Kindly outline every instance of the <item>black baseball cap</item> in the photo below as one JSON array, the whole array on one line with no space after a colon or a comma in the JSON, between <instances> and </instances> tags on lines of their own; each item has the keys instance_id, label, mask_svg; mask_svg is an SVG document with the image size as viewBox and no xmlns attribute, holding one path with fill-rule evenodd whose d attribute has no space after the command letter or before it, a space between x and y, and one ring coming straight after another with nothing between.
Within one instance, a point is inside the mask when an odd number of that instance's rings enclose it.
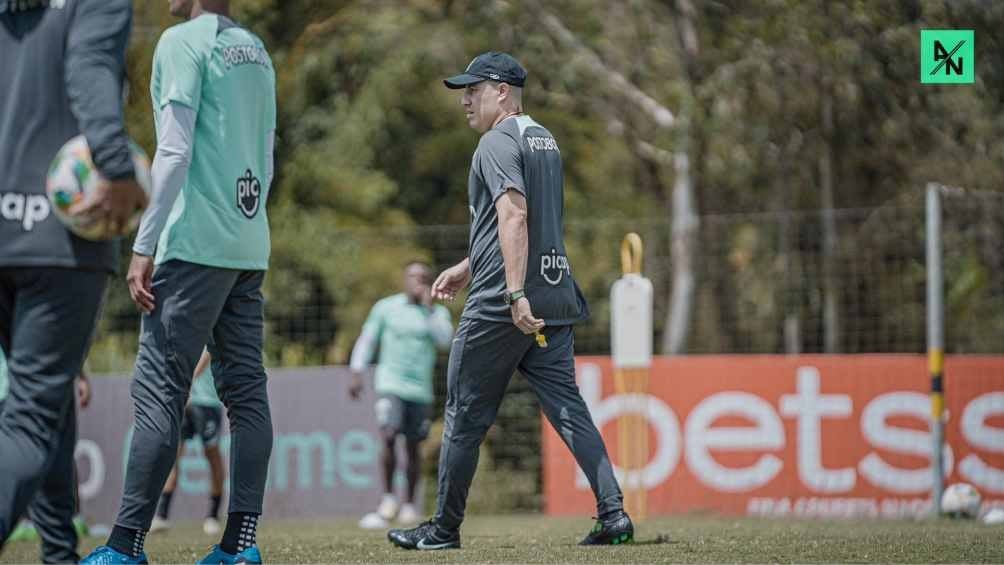
<instances>
[{"instance_id":1,"label":"black baseball cap","mask_svg":"<svg viewBox=\"0 0 1004 565\"><path fill-rule=\"evenodd\" d=\"M492 51L481 54L473 59L464 72L444 80L444 84L451 89L462 89L469 85L488 80L503 82L518 87L523 87L528 73L517 60L507 53Z\"/></svg>"}]
</instances>

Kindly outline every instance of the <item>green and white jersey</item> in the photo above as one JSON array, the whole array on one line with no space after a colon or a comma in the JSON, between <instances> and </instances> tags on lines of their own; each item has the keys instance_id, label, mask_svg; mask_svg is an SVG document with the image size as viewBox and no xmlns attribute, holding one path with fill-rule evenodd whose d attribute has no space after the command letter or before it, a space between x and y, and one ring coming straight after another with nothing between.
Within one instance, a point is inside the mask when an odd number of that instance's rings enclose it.
<instances>
[{"instance_id":1,"label":"green and white jersey","mask_svg":"<svg viewBox=\"0 0 1004 565\"><path fill-rule=\"evenodd\" d=\"M249 270L266 270L271 246L265 206L271 174L271 140L276 124L275 74L270 57L259 38L224 16L205 14L170 28L160 38L154 56L151 84L155 123L159 129L161 111L169 104L181 104L196 112L191 161L186 182L172 208L157 246L156 264L175 259L215 267Z\"/></svg>"},{"instance_id":2,"label":"green and white jersey","mask_svg":"<svg viewBox=\"0 0 1004 565\"><path fill-rule=\"evenodd\" d=\"M210 368L207 367L194 381L192 385L189 398L192 405L210 407L221 407L222 403L219 398L215 387L214 378Z\"/></svg>"},{"instance_id":3,"label":"green and white jersey","mask_svg":"<svg viewBox=\"0 0 1004 565\"><path fill-rule=\"evenodd\" d=\"M411 302L405 293L401 293L380 300L373 307L363 327L362 333L353 351L351 367L360 371L371 360L375 345L379 344L379 355L375 378L375 391L381 395L389 394L408 401L431 404L433 397L432 374L436 359L436 348L448 348L452 335L452 325L449 312L442 304L429 307Z\"/></svg>"}]
</instances>

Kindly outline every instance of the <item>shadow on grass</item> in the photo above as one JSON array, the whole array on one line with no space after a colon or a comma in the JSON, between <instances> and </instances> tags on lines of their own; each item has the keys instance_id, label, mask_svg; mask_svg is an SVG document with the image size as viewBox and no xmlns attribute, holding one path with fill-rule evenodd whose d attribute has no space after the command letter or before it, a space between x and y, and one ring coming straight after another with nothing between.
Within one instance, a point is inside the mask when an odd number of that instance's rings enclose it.
<instances>
[{"instance_id":1,"label":"shadow on grass","mask_svg":"<svg viewBox=\"0 0 1004 565\"><path fill-rule=\"evenodd\" d=\"M661 534L652 539L648 539L642 540L636 539L627 544L622 544L625 546L644 546L670 544L678 544L682 542L678 540L673 540L667 535ZM504 544L495 546L497 549L517 549L523 546ZM614 547L613 545L608 547Z\"/></svg>"},{"instance_id":2,"label":"shadow on grass","mask_svg":"<svg viewBox=\"0 0 1004 565\"><path fill-rule=\"evenodd\" d=\"M680 541L671 539L668 534L660 534L655 537L657 538L643 540L635 539L630 545L651 545L674 544L680 543Z\"/></svg>"}]
</instances>

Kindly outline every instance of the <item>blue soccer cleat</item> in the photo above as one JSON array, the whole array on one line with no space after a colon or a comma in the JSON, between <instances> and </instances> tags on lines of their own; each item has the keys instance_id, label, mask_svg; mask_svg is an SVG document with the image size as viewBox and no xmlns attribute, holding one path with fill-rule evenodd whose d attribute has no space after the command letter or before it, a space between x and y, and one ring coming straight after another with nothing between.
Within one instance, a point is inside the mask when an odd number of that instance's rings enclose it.
<instances>
[{"instance_id":1,"label":"blue soccer cleat","mask_svg":"<svg viewBox=\"0 0 1004 565\"><path fill-rule=\"evenodd\" d=\"M118 552L110 547L102 545L96 548L87 556L80 561L80 565L97 565L130 564L147 564L148 562L145 552L134 558L130 555Z\"/></svg>"},{"instance_id":2,"label":"blue soccer cleat","mask_svg":"<svg viewBox=\"0 0 1004 565\"><path fill-rule=\"evenodd\" d=\"M251 564L262 564L262 558L257 545L248 548L235 555L223 551L218 545L214 545L211 552L205 557L197 562L197 565L202 564L210 564L214 565L221 564L238 564L242 563Z\"/></svg>"}]
</instances>

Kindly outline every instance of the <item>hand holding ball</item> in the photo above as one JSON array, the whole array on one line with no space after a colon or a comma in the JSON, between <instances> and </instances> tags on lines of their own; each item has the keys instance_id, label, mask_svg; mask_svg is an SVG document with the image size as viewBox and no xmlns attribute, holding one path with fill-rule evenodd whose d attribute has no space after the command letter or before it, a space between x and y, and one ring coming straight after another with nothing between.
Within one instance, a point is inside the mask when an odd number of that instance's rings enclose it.
<instances>
[{"instance_id":1,"label":"hand holding ball","mask_svg":"<svg viewBox=\"0 0 1004 565\"><path fill-rule=\"evenodd\" d=\"M137 227L143 211L146 207L151 186L150 163L144 152L135 144L129 143L135 171L135 179L110 181L102 177L93 163L86 139L81 135L71 139L60 149L52 163L47 178L47 194L55 214L71 232L84 239L95 241L109 240L129 233Z\"/></svg>"}]
</instances>

